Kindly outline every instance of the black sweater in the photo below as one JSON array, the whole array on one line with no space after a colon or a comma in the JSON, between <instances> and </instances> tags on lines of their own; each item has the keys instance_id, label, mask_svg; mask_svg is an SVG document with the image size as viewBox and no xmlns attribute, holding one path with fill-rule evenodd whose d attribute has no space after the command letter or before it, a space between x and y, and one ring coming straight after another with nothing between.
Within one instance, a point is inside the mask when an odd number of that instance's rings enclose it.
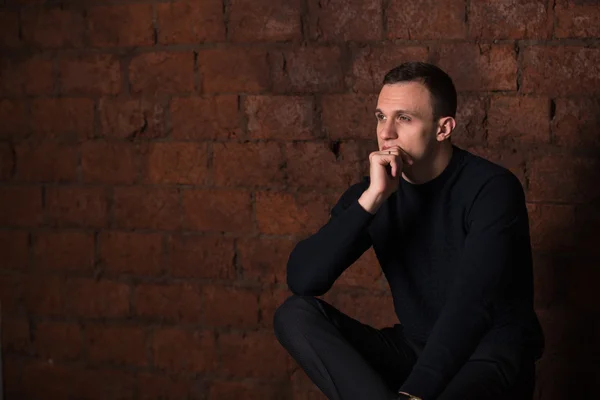
<instances>
[{"instance_id":1,"label":"black sweater","mask_svg":"<svg viewBox=\"0 0 600 400\"><path fill-rule=\"evenodd\" d=\"M453 154L449 164L439 176L427 183L416 185L400 178L400 186L373 216L358 203L359 196L369 187L369 177L347 189L332 210L330 220L315 234L299 242L290 255L287 268L287 281L292 292L301 295L322 295L330 289L336 279L372 245L391 289L396 313L408 337L421 345L422 351L415 366L401 389L428 400L436 398L469 357L492 360L498 364L509 381L513 379L524 354L540 357L545 341L533 305L533 279L528 217L523 189L518 179L508 170L453 145Z\"/></svg>"}]
</instances>

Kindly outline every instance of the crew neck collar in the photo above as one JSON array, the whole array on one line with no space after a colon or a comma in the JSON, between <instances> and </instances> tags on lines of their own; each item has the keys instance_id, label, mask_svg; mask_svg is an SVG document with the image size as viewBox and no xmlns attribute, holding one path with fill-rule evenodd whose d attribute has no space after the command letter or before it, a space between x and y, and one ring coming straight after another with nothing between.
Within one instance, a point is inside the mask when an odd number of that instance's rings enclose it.
<instances>
[{"instance_id":1,"label":"crew neck collar","mask_svg":"<svg viewBox=\"0 0 600 400\"><path fill-rule=\"evenodd\" d=\"M402 176L401 179L402 183L407 186L413 188L417 190L425 190L433 188L437 188L441 186L456 169L459 164L462 157L463 153L462 149L458 148L456 145L452 144L452 154L449 162L442 172L439 175L428 181L423 183L412 183L408 181Z\"/></svg>"}]
</instances>

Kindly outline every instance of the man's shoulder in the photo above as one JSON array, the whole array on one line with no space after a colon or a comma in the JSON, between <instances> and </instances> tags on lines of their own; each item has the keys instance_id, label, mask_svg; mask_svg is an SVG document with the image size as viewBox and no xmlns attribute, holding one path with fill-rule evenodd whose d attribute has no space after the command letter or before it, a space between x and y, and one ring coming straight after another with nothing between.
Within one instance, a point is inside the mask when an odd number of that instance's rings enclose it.
<instances>
[{"instance_id":1,"label":"man's shoulder","mask_svg":"<svg viewBox=\"0 0 600 400\"><path fill-rule=\"evenodd\" d=\"M487 185L492 181L500 185L516 185L521 186L521 182L515 173L505 166L496 161L492 161L488 156L464 149L460 149L463 153L463 161L461 171L461 179L468 185L476 187L481 187Z\"/></svg>"}]
</instances>

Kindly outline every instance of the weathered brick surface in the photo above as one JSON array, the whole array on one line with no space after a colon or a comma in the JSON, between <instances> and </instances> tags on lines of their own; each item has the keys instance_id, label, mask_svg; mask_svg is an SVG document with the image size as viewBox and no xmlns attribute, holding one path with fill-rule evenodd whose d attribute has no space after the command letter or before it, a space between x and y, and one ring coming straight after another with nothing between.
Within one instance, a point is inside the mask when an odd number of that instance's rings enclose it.
<instances>
[{"instance_id":1,"label":"weathered brick surface","mask_svg":"<svg viewBox=\"0 0 600 400\"><path fill-rule=\"evenodd\" d=\"M468 17L470 21L469 28L469 37L485 39L547 39L551 33L553 18L552 13L548 10L549 4L543 0L512 0L504 1L482 0L470 1Z\"/></svg>"},{"instance_id":2,"label":"weathered brick surface","mask_svg":"<svg viewBox=\"0 0 600 400\"><path fill-rule=\"evenodd\" d=\"M287 41L302 39L302 27L301 23L302 13L302 2L298 0L294 0L283 2L272 2L268 0L232 0L229 4L229 38L235 42Z\"/></svg>"},{"instance_id":3,"label":"weathered brick surface","mask_svg":"<svg viewBox=\"0 0 600 400\"><path fill-rule=\"evenodd\" d=\"M152 8L152 4L127 4L125 5L111 5L92 7L87 14L88 32L90 40L90 45L96 47L112 47L143 46L152 45L154 41L153 37Z\"/></svg>"},{"instance_id":4,"label":"weathered brick surface","mask_svg":"<svg viewBox=\"0 0 600 400\"><path fill-rule=\"evenodd\" d=\"M367 0L353 1L345 0L331 0L327 1L309 0L308 5L309 31L309 37L314 40L325 41L357 41L361 42L368 41L376 41L382 39L383 28L381 23L382 17L382 6L381 2L375 2Z\"/></svg>"},{"instance_id":5,"label":"weathered brick surface","mask_svg":"<svg viewBox=\"0 0 600 400\"><path fill-rule=\"evenodd\" d=\"M7 398L171 399L188 398L324 399L323 395L276 341L271 328L276 308L291 294L286 285L286 262L297 241L320 229L345 188L368 173L368 153L376 149L374 109L384 73L406 60L429 61L449 72L458 89L457 127L452 142L511 170L525 187L534 263L535 304L547 337L546 355L539 363L536 398L587 397L597 379L598 335L596 290L599 274L600 191L597 184L600 151L599 48L600 6L592 0L448 0L438 1L298 0L275 2L266 0L84 1L5 0L0 6L0 295L2 306L2 346ZM397 323L386 281L371 248L346 271L323 298L353 317L378 327Z\"/></svg>"},{"instance_id":6,"label":"weathered brick surface","mask_svg":"<svg viewBox=\"0 0 600 400\"><path fill-rule=\"evenodd\" d=\"M457 39L464 38L466 33L465 14L465 0L444 0L440 1L430 0L410 0L405 2L390 2L386 13L387 35L389 39L407 39L412 40L435 39Z\"/></svg>"}]
</instances>

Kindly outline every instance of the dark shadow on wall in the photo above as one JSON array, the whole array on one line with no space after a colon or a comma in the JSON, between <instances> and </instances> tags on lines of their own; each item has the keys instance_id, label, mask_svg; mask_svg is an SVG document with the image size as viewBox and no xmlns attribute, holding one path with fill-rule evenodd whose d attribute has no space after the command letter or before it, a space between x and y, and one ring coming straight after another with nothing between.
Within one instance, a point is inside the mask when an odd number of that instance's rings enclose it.
<instances>
[{"instance_id":1,"label":"dark shadow on wall","mask_svg":"<svg viewBox=\"0 0 600 400\"><path fill-rule=\"evenodd\" d=\"M595 101L586 107L584 102L574 107L562 107L566 112L562 113L559 103L559 115L553 116L552 125L554 139L560 146L555 155L542 155L547 161L530 170L530 190L546 193L543 197L557 200L551 204L543 201L535 205L530 216L532 223L532 238L538 245L534 252L534 264L536 291L536 305L546 338L546 348L542 359L538 362L536 390L534 400L548 400L572 398L585 399L595 399L599 397L598 383L600 379L600 151L600 101Z\"/></svg>"}]
</instances>

